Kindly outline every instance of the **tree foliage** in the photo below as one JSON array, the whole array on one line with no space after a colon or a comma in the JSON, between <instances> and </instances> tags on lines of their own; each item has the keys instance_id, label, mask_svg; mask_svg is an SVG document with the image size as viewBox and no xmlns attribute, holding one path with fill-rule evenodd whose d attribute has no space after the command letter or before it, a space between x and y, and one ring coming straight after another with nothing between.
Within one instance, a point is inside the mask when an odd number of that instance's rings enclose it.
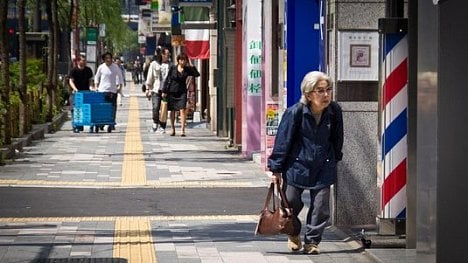
<instances>
[{"instance_id":1,"label":"tree foliage","mask_svg":"<svg viewBox=\"0 0 468 263\"><path fill-rule=\"evenodd\" d=\"M110 51L119 52L126 50L138 48L137 37L137 33L130 29L121 17L122 9L121 1L109 0L103 0L99 1L91 0L80 0L80 25L85 26L98 26L104 23L106 36L105 38L107 46Z\"/></svg>"}]
</instances>

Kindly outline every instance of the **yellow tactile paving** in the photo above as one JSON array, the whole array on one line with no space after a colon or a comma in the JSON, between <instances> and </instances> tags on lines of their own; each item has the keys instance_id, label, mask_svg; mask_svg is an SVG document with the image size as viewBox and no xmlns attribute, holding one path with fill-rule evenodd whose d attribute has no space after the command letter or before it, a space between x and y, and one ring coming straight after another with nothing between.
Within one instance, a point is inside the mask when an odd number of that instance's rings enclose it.
<instances>
[{"instance_id":1,"label":"yellow tactile paving","mask_svg":"<svg viewBox=\"0 0 468 263\"><path fill-rule=\"evenodd\" d=\"M151 232L152 234L150 220L146 218L118 218L115 222L115 230L113 252L113 257L127 259L129 263L151 263L156 262L156 257Z\"/></svg>"},{"instance_id":2,"label":"yellow tactile paving","mask_svg":"<svg viewBox=\"0 0 468 263\"><path fill-rule=\"evenodd\" d=\"M138 101L136 97L132 96L130 99L128 119L124 150L124 158L122 166L122 185L146 185L146 173L145 162L143 152L143 148L140 131L140 121ZM131 91L134 92L135 88L132 82Z\"/></svg>"}]
</instances>

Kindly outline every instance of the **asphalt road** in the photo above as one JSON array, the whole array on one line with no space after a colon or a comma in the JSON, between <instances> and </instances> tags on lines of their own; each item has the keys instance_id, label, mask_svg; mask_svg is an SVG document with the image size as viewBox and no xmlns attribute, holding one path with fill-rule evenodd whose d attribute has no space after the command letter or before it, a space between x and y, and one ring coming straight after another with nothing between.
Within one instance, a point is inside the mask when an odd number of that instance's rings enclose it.
<instances>
[{"instance_id":1,"label":"asphalt road","mask_svg":"<svg viewBox=\"0 0 468 263\"><path fill-rule=\"evenodd\" d=\"M268 188L136 188L114 189L66 188L0 187L0 217L67 217L90 216L178 216L201 215L257 215L263 207L265 198Z\"/></svg>"}]
</instances>

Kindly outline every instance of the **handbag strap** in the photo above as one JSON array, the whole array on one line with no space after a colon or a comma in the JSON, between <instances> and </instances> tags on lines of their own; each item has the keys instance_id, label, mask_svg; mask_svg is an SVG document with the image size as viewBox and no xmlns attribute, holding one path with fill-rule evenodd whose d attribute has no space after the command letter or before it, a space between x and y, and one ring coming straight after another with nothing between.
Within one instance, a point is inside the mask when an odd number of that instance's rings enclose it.
<instances>
[{"instance_id":1,"label":"handbag strap","mask_svg":"<svg viewBox=\"0 0 468 263\"><path fill-rule=\"evenodd\" d=\"M280 203L280 207L286 208L290 208L289 207L285 194L281 188L279 184L277 184L271 183L268 191L264 206L264 209L268 209L269 208L269 204L271 200L272 200L273 203L273 209L276 210L275 199L275 198L272 199L272 198L274 191L275 187L280 196L281 201Z\"/></svg>"},{"instance_id":2,"label":"handbag strap","mask_svg":"<svg viewBox=\"0 0 468 263\"><path fill-rule=\"evenodd\" d=\"M265 210L269 208L269 204L273 194L274 190L274 183L271 183L268 191L264 206L264 210ZM275 208L274 205L275 205L274 202L274 197L273 200L273 208Z\"/></svg>"},{"instance_id":3,"label":"handbag strap","mask_svg":"<svg viewBox=\"0 0 468 263\"><path fill-rule=\"evenodd\" d=\"M289 208L288 202L286 198L286 196L284 192L278 183L277 185L276 183L277 192L279 193L281 200L280 204L281 206L281 207L285 208Z\"/></svg>"}]
</instances>

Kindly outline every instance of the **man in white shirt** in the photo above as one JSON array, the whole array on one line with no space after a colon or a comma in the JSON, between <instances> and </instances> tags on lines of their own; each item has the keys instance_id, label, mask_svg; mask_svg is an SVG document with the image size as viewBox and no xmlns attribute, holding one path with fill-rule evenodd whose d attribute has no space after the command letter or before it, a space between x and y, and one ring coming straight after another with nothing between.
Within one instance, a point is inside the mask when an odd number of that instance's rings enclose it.
<instances>
[{"instance_id":1,"label":"man in white shirt","mask_svg":"<svg viewBox=\"0 0 468 263\"><path fill-rule=\"evenodd\" d=\"M160 112L162 96L162 88L164 84L167 77L170 66L170 56L171 54L168 48L162 48L159 55L158 53L155 57L156 57L151 63L149 67L148 74L146 80L146 95L148 98L151 97L152 103L152 115L153 123L152 128L154 132L159 128L159 133L165 133L166 126L167 122L165 120L164 122L160 121Z\"/></svg>"},{"instance_id":2,"label":"man in white shirt","mask_svg":"<svg viewBox=\"0 0 468 263\"><path fill-rule=\"evenodd\" d=\"M95 89L99 92L105 92L106 100L112 103L113 107L113 121L115 122L116 113L117 107L117 95L122 87L123 83L124 77L120 68L114 63L113 64L112 53L107 52L102 55L103 62L97 69L94 79L95 81ZM111 125L111 129L115 129L115 127Z\"/></svg>"}]
</instances>

